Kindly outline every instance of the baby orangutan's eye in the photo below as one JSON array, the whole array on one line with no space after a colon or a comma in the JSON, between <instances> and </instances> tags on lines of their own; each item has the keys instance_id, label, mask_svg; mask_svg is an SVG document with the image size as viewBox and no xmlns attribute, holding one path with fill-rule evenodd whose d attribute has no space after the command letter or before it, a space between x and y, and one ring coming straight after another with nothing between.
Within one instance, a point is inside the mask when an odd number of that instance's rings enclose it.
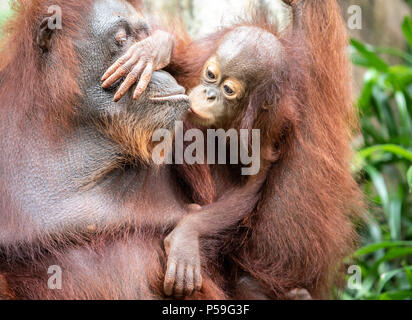
<instances>
[{"instance_id":1,"label":"baby orangutan's eye","mask_svg":"<svg viewBox=\"0 0 412 320\"><path fill-rule=\"evenodd\" d=\"M225 81L224 82L221 88L224 95L227 99L231 100L238 99L242 98L244 91L244 86L241 81L238 80L234 78L230 78Z\"/></svg>"},{"instance_id":2,"label":"baby orangutan's eye","mask_svg":"<svg viewBox=\"0 0 412 320\"><path fill-rule=\"evenodd\" d=\"M217 63L213 58L209 60L205 69L204 70L204 77L207 82L214 83L218 81L220 77L220 68L218 63Z\"/></svg>"},{"instance_id":3,"label":"baby orangutan's eye","mask_svg":"<svg viewBox=\"0 0 412 320\"><path fill-rule=\"evenodd\" d=\"M224 85L224 90L227 95L232 96L234 94L234 90L229 87L228 85Z\"/></svg>"},{"instance_id":4,"label":"baby orangutan's eye","mask_svg":"<svg viewBox=\"0 0 412 320\"><path fill-rule=\"evenodd\" d=\"M216 80L217 77L216 76L211 70L207 69L207 77L208 79L213 81Z\"/></svg>"}]
</instances>

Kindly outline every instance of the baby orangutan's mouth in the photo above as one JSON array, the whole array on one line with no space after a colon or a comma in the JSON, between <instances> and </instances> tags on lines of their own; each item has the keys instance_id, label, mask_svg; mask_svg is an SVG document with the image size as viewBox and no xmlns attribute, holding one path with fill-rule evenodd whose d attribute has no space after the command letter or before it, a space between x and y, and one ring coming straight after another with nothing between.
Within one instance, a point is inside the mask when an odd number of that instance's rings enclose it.
<instances>
[{"instance_id":1,"label":"baby orangutan's mouth","mask_svg":"<svg viewBox=\"0 0 412 320\"><path fill-rule=\"evenodd\" d=\"M200 114L202 113L197 112L195 108L194 109L192 105L191 105L189 109L188 108L188 113L192 116L194 116L200 119L205 120L209 120L207 116Z\"/></svg>"},{"instance_id":2,"label":"baby orangutan's mouth","mask_svg":"<svg viewBox=\"0 0 412 320\"><path fill-rule=\"evenodd\" d=\"M188 108L188 113L189 113L200 118L204 118L200 116L192 107L191 105L189 109Z\"/></svg>"},{"instance_id":3,"label":"baby orangutan's mouth","mask_svg":"<svg viewBox=\"0 0 412 320\"><path fill-rule=\"evenodd\" d=\"M195 111L195 108L190 107L187 111L186 116L185 114L185 119L189 120L191 123L197 126L206 128L213 124L213 120Z\"/></svg>"}]
</instances>

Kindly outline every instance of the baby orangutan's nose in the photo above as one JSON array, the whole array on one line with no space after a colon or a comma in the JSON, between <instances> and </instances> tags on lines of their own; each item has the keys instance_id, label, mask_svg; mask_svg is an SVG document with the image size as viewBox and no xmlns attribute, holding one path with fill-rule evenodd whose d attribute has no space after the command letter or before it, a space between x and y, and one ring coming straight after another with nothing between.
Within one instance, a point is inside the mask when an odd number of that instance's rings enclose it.
<instances>
[{"instance_id":1,"label":"baby orangutan's nose","mask_svg":"<svg viewBox=\"0 0 412 320\"><path fill-rule=\"evenodd\" d=\"M208 88L207 90L206 88L206 97L208 101L208 102L212 102L216 100L217 96L217 94L216 89L212 88Z\"/></svg>"}]
</instances>

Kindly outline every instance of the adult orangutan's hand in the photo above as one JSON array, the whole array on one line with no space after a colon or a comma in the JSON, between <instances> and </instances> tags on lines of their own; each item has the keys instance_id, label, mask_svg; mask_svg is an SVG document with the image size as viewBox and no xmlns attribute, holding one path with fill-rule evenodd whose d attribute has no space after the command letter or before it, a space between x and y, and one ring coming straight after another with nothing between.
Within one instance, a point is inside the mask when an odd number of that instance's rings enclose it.
<instances>
[{"instance_id":1,"label":"adult orangutan's hand","mask_svg":"<svg viewBox=\"0 0 412 320\"><path fill-rule=\"evenodd\" d=\"M103 84L102 85L103 88L108 88L121 78L127 75L126 79L122 83L115 95L114 101L120 100L133 85L138 81L137 87L134 92L133 98L136 99L145 91L150 81L153 72L165 68L170 62L172 52L174 44L174 36L161 30L157 30L149 37L131 46L128 51L111 66L102 77Z\"/></svg>"}]
</instances>

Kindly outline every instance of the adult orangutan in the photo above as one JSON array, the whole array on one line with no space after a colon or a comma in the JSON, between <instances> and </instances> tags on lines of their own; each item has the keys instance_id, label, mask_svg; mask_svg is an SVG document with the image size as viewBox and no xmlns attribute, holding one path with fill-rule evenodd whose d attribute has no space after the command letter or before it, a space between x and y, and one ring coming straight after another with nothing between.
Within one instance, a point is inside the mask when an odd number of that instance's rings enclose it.
<instances>
[{"instance_id":1,"label":"adult orangutan","mask_svg":"<svg viewBox=\"0 0 412 320\"><path fill-rule=\"evenodd\" d=\"M0 57L0 146L0 290L0 296L21 299L163 299L164 258L163 241L167 234L185 214L187 200L169 167L155 167L149 162L152 145L151 138L153 131L159 128L170 129L189 107L189 101L182 87L165 71L154 72L145 92L135 101L130 94L117 103L112 102L119 83L107 89L102 89L100 79L106 69L134 43L147 37L149 28L131 1L115 0L19 0L14 2L15 16L9 21ZM223 298L226 294L203 273L203 290L192 298ZM62 287L59 291L48 287L48 269L55 264L62 269ZM48 9L52 4L60 6L63 17L61 30L50 29ZM158 47L151 50L154 61L161 55L163 48Z\"/></svg>"},{"instance_id":2,"label":"adult orangutan","mask_svg":"<svg viewBox=\"0 0 412 320\"><path fill-rule=\"evenodd\" d=\"M262 157L276 161L267 175L267 180L255 210L240 227L236 238L232 228L243 216L243 212L234 210L228 205L219 216L210 213L208 206L184 218L166 241L170 248L168 270L171 274L165 285L170 293L175 285L180 292L184 283L191 283L192 279L185 279L185 273L175 273L180 263L187 265L198 252L182 250L200 238L227 234L226 253L235 269L224 270L227 279L234 276L228 289L236 298L289 298L299 288L306 288L314 298L328 297L332 285L337 284L344 274L341 269L344 257L351 252L355 238L353 220L360 217L362 208L360 192L350 172L350 128L348 124L355 119L351 101L349 69L345 49L347 43L344 25L336 1L286 1L293 6L294 23L285 33L279 33L263 17L222 30L189 46L177 45L169 69L187 89L191 89L192 111L187 121L203 126L212 126L225 129L234 128L261 129ZM132 70L119 93L117 100L139 76L139 55L134 55L133 48L105 74L106 86ZM217 192L216 201L228 204L227 192L228 186L239 185L238 167L211 165ZM204 195L203 174L196 173L201 166L191 166L183 168L184 177L190 177L194 200L203 200L198 195ZM243 208L251 200L235 198L232 208Z\"/></svg>"},{"instance_id":3,"label":"adult orangutan","mask_svg":"<svg viewBox=\"0 0 412 320\"><path fill-rule=\"evenodd\" d=\"M138 90L147 89L136 102L130 96L117 103L113 102L119 82L103 90L100 85L100 78L106 68L135 42L144 41L150 33L149 27L130 3L116 0L107 1L99 0L84 2L80 5L74 1L49 2L45 0L34 2L22 0L15 5L16 15L10 23L2 54L0 73L2 115L0 119L2 136L1 177L0 245L1 297L28 299L52 299L61 298L94 299L138 298L142 299L163 298L164 258L162 243L166 235L183 217L189 199L182 192L170 167L154 168L150 161L151 137L154 130L160 128L170 129L189 106L188 98L170 75L164 71L151 74L153 69L158 69L170 59L171 52L164 46L150 48L143 74L143 79L150 79ZM192 298L223 298L227 296L220 287L219 275L213 275L213 282L205 269L203 273L203 289ZM50 29L47 7L52 4L60 6L63 13L63 28L59 30ZM55 265L62 269L62 290L54 290L48 286L48 268ZM151 34L149 42L160 38L170 40L163 32ZM22 57L25 63L22 67L19 62ZM220 205L213 210L222 210Z\"/></svg>"}]
</instances>

